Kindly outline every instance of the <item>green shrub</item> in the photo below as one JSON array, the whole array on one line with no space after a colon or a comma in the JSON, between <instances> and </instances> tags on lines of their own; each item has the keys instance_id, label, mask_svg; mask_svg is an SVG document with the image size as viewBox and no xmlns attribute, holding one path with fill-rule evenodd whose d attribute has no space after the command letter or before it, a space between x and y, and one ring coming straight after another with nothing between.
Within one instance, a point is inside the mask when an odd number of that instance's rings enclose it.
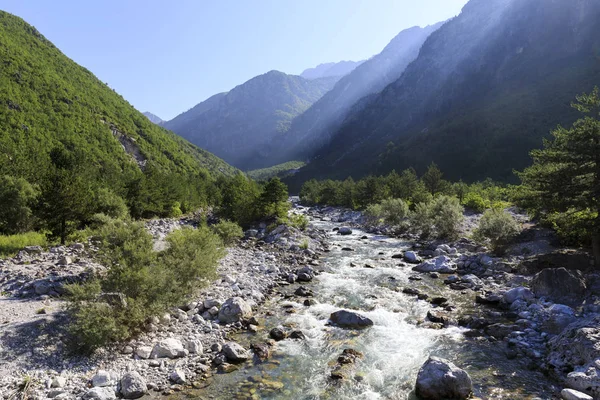
<instances>
[{"instance_id":1,"label":"green shrub","mask_svg":"<svg viewBox=\"0 0 600 400\"><path fill-rule=\"evenodd\" d=\"M383 210L381 204L370 204L362 214L367 218L367 223L371 225L378 225L383 222Z\"/></svg>"},{"instance_id":2,"label":"green shrub","mask_svg":"<svg viewBox=\"0 0 600 400\"><path fill-rule=\"evenodd\" d=\"M437 237L442 238L453 238L458 235L461 225L464 220L464 210L456 197L447 196L443 195L435 198L432 204L433 221L436 231Z\"/></svg>"},{"instance_id":3,"label":"green shrub","mask_svg":"<svg viewBox=\"0 0 600 400\"><path fill-rule=\"evenodd\" d=\"M299 247L304 250L308 249L309 247L309 243L308 239L304 238L306 239L303 239Z\"/></svg>"},{"instance_id":4,"label":"green shrub","mask_svg":"<svg viewBox=\"0 0 600 400\"><path fill-rule=\"evenodd\" d=\"M108 188L100 188L94 195L94 202L95 214L102 214L117 219L125 219L129 217L129 210L124 199L117 195Z\"/></svg>"},{"instance_id":5,"label":"green shrub","mask_svg":"<svg viewBox=\"0 0 600 400\"><path fill-rule=\"evenodd\" d=\"M386 223L394 226L398 226L404 223L409 214L409 208L407 203L401 199L387 199L380 203L381 207L382 215Z\"/></svg>"},{"instance_id":6,"label":"green shrub","mask_svg":"<svg viewBox=\"0 0 600 400\"><path fill-rule=\"evenodd\" d=\"M237 223L226 220L221 220L220 222L211 226L211 228L222 240L225 245L230 245L234 243L239 239L245 236L242 229Z\"/></svg>"},{"instance_id":7,"label":"green shrub","mask_svg":"<svg viewBox=\"0 0 600 400\"><path fill-rule=\"evenodd\" d=\"M468 192L465 196L462 204L466 207L476 212L481 213L485 211L486 209L490 207L490 203L483 198L480 194L473 192Z\"/></svg>"},{"instance_id":8,"label":"green shrub","mask_svg":"<svg viewBox=\"0 0 600 400\"><path fill-rule=\"evenodd\" d=\"M590 246L593 233L593 224L598 214L588 209L577 211L572 209L567 212L561 213L556 212L549 214L544 217L544 222L555 230L560 239L563 244L571 246Z\"/></svg>"},{"instance_id":9,"label":"green shrub","mask_svg":"<svg viewBox=\"0 0 600 400\"><path fill-rule=\"evenodd\" d=\"M68 309L72 316L70 331L74 336L75 350L88 352L112 342L125 340L140 332L150 317L159 315L172 307L183 303L191 293L216 277L216 264L224 254L223 241L206 226L198 229L184 228L174 231L167 238L168 248L161 252L154 252L152 238L141 223L114 220L99 229L95 236L99 245L98 260L109 268L107 274L97 281L71 286ZM118 294L126 304L119 301L112 303L101 293Z\"/></svg>"},{"instance_id":10,"label":"green shrub","mask_svg":"<svg viewBox=\"0 0 600 400\"><path fill-rule=\"evenodd\" d=\"M432 201L428 203L418 203L410 218L412 229L421 234L422 237L453 238L457 236L460 230L460 226L464 219L464 210L456 197L442 195L437 197Z\"/></svg>"},{"instance_id":11,"label":"green shrub","mask_svg":"<svg viewBox=\"0 0 600 400\"><path fill-rule=\"evenodd\" d=\"M37 232L29 232L25 233L4 236L0 234L0 257L9 257L15 255L26 246L31 246L36 245L45 246L48 244L47 239L45 234Z\"/></svg>"},{"instance_id":12,"label":"green shrub","mask_svg":"<svg viewBox=\"0 0 600 400\"><path fill-rule=\"evenodd\" d=\"M493 248L497 250L508 243L511 239L519 233L520 227L518 223L511 214L503 210L492 209L485 212L480 221L478 228L474 231L474 236L477 240L482 241L486 239L489 240Z\"/></svg>"},{"instance_id":13,"label":"green shrub","mask_svg":"<svg viewBox=\"0 0 600 400\"><path fill-rule=\"evenodd\" d=\"M38 188L32 185L23 178L16 178L9 176L0 176L0 233L7 234L14 234L23 233L32 230L35 220L33 213L32 208L36 201L39 194Z\"/></svg>"},{"instance_id":14,"label":"green shrub","mask_svg":"<svg viewBox=\"0 0 600 400\"><path fill-rule=\"evenodd\" d=\"M180 202L175 201L171 206L169 212L169 217L173 218L177 218L183 215L183 213L181 209L181 205Z\"/></svg>"},{"instance_id":15,"label":"green shrub","mask_svg":"<svg viewBox=\"0 0 600 400\"><path fill-rule=\"evenodd\" d=\"M287 224L303 231L306 230L309 224L309 220L308 219L305 215L301 214L290 214L287 219Z\"/></svg>"}]
</instances>

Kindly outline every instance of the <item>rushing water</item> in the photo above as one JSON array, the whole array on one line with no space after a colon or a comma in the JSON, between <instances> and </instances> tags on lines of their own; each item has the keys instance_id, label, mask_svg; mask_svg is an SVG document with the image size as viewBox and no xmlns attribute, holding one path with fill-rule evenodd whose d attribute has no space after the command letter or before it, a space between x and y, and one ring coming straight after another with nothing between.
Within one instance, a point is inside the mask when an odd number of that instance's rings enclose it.
<instances>
[{"instance_id":1,"label":"rushing water","mask_svg":"<svg viewBox=\"0 0 600 400\"><path fill-rule=\"evenodd\" d=\"M356 230L350 236L338 236L331 229L338 225L330 222L314 221L317 227L330 232L330 251L320 261L325 270L310 284L318 304L306 308L302 303L303 299L292 298L293 302L272 301L265 306L276 311L274 315L260 321L263 329L256 334L242 334L236 339L246 344L267 339L269 328L280 325L302 330L307 340L285 340L277 343L271 360L263 363L248 362L235 372L216 376L208 388L186 394L192 398L258 399L413 399L412 392L418 369L430 354L448 358L469 371L474 381L477 395L485 399L528 399L537 396L543 399L551 399L541 374L517 369L519 364L507 361L501 350L500 346L465 338L460 327L437 330L420 327L417 322L422 321L431 307L429 303L404 294L398 289L408 286L421 288L430 295L443 294L454 302L460 300L446 291L438 280L426 278L416 283L407 279L415 274L410 267L400 267L392 255L406 249L409 244L395 239L369 235L369 239L360 239L366 233ZM356 310L373 320L374 326L363 331L345 330L327 324L329 314L343 308ZM330 380L330 374L337 357L346 348L356 349L364 354L364 358L358 361L350 377L342 382ZM342 247L350 247L356 251L343 251ZM294 313L285 312L293 307Z\"/></svg>"}]
</instances>

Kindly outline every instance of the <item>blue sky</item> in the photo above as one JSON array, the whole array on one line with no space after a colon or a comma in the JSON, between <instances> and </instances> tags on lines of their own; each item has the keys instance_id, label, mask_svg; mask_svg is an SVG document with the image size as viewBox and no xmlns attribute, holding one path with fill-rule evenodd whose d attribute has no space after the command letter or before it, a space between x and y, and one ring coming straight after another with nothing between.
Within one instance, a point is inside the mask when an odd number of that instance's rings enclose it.
<instances>
[{"instance_id":1,"label":"blue sky","mask_svg":"<svg viewBox=\"0 0 600 400\"><path fill-rule=\"evenodd\" d=\"M228 90L255 76L273 69L296 75L323 62L366 59L379 52L400 30L416 25L428 25L457 15L467 0L145 0L3 0L0 8L23 18L35 27L73 60L87 68L122 95L140 111L150 111L165 119L170 119L216 93Z\"/></svg>"}]
</instances>

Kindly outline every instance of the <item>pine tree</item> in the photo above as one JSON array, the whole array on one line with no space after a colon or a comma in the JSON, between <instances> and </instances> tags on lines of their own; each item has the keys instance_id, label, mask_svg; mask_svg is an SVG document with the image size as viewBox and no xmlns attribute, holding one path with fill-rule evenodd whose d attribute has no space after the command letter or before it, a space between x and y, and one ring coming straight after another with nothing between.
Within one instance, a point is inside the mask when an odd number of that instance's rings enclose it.
<instances>
[{"instance_id":1,"label":"pine tree","mask_svg":"<svg viewBox=\"0 0 600 400\"><path fill-rule=\"evenodd\" d=\"M592 93L580 95L572 106L586 115L577 121L568 129L560 126L552 132L553 140L544 140L544 147L531 152L534 164L518 174L522 181L524 190L521 194L527 204L541 214L547 214L555 212L588 215L589 217L578 221L582 228L592 232L592 244L596 265L600 267L600 119L600 95L597 87Z\"/></svg>"},{"instance_id":2,"label":"pine tree","mask_svg":"<svg viewBox=\"0 0 600 400\"><path fill-rule=\"evenodd\" d=\"M443 186L444 182L442 178L443 174L436 164L432 162L428 168L426 172L421 179L424 184L429 192L433 195L441 191Z\"/></svg>"}]
</instances>

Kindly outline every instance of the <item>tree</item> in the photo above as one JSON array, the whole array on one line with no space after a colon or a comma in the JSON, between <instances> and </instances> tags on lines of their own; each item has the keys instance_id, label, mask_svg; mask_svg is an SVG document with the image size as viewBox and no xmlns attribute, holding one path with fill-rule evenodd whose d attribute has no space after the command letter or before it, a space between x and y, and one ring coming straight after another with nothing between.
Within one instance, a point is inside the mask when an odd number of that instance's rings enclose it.
<instances>
[{"instance_id":1,"label":"tree","mask_svg":"<svg viewBox=\"0 0 600 400\"><path fill-rule=\"evenodd\" d=\"M288 208L287 203L289 194L287 186L277 177L273 177L267 182L263 188L259 201L262 216L273 217L271 216L280 217L286 217Z\"/></svg>"},{"instance_id":2,"label":"tree","mask_svg":"<svg viewBox=\"0 0 600 400\"><path fill-rule=\"evenodd\" d=\"M81 172L83 163L78 161L76 155L61 147L57 147L51 151L52 168L42 186L39 207L39 213L50 232L48 236L52 239L60 239L61 244L65 244L67 238L90 216L93 209L92 205L93 193L89 179L85 179L85 173Z\"/></svg>"},{"instance_id":3,"label":"tree","mask_svg":"<svg viewBox=\"0 0 600 400\"><path fill-rule=\"evenodd\" d=\"M436 164L432 162L428 168L426 172L421 179L424 184L430 193L434 195L442 190L443 184L443 174Z\"/></svg>"},{"instance_id":4,"label":"tree","mask_svg":"<svg viewBox=\"0 0 600 400\"><path fill-rule=\"evenodd\" d=\"M17 178L9 176L2 176L0 179L0 233L7 234L14 234L27 232L33 228L34 218L32 207L34 205L39 193L38 189L22 178Z\"/></svg>"},{"instance_id":5,"label":"tree","mask_svg":"<svg viewBox=\"0 0 600 400\"><path fill-rule=\"evenodd\" d=\"M544 216L554 212L586 214L589 218L582 218L578 221L582 229L588 229L591 233L591 240L596 266L600 266L600 119L600 95L597 86L591 93L578 96L572 106L586 115L574 123L570 129L559 126L552 133L552 140L544 140L543 148L532 151L533 164L517 175L522 179L523 190L519 196L525 205Z\"/></svg>"}]
</instances>

